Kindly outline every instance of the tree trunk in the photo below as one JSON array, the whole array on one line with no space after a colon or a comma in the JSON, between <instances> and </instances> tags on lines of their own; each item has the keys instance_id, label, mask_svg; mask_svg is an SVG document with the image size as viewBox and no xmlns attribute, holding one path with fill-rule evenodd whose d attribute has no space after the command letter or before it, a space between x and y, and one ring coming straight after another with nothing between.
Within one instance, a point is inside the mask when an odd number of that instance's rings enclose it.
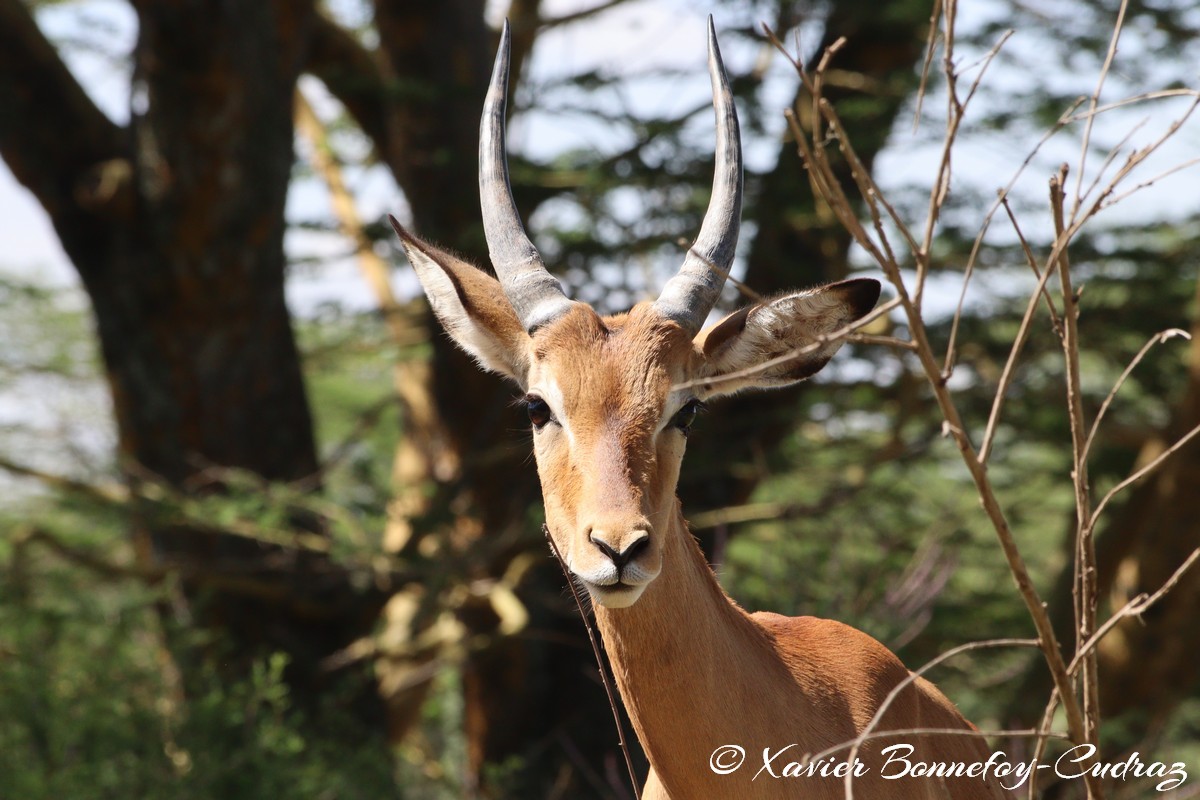
<instances>
[{"instance_id":1,"label":"tree trunk","mask_svg":"<svg viewBox=\"0 0 1200 800\"><path fill-rule=\"evenodd\" d=\"M315 474L317 462L309 408L284 294L283 211L292 162L292 91L302 60L313 11L304 3L138 4L139 36L134 56L131 123L120 130L91 105L17 0L3 0L0 72L19 77L0 86L6 116L0 123L0 149L18 177L43 203L90 296L118 428L120 467L134 485L157 481L183 493L222 492L225 469L245 470L268 481L290 481ZM297 703L312 707L330 680L319 663L368 629L380 599L354 590L345 572L325 559L192 525L179 525L144 505L135 520L143 558L184 568L181 597L189 617L219 637L226 676L241 676L254 658L280 650L290 658L285 675ZM187 686L202 654L175 646ZM355 712L377 724L377 706L361 691ZM296 513L296 527L313 529L315 520ZM19 130L35 119L50 130Z\"/></svg>"}]
</instances>

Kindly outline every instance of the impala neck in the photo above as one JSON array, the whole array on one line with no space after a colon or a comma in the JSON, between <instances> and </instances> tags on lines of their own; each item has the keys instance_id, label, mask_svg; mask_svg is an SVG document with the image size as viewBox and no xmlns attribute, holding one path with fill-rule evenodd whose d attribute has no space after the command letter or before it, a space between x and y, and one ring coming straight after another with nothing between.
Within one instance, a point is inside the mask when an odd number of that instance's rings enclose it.
<instances>
[{"instance_id":1,"label":"impala neck","mask_svg":"<svg viewBox=\"0 0 1200 800\"><path fill-rule=\"evenodd\" d=\"M764 630L725 594L676 507L666 539L662 572L633 606L623 609L595 608L596 619L624 702L638 736L657 775L667 787L683 787L712 779L707 760L715 746L742 742L749 751L752 740L770 734L755 723L753 710L762 707L765 698L784 698L796 690Z\"/></svg>"}]
</instances>

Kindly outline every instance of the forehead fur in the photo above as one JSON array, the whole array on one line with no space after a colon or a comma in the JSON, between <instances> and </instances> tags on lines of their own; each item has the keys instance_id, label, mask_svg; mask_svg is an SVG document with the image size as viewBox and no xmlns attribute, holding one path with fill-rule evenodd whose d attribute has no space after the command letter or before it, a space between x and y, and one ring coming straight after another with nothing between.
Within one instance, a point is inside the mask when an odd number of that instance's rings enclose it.
<instances>
[{"instance_id":1,"label":"forehead fur","mask_svg":"<svg viewBox=\"0 0 1200 800\"><path fill-rule=\"evenodd\" d=\"M534 335L534 361L552 370L569 406L601 399L608 412L623 411L626 417L636 412L626 404L642 405L662 403L672 383L688 372L696 352L688 335L677 323L661 318L648 303L641 303L628 313L602 318L586 304L577 303L570 312Z\"/></svg>"}]
</instances>

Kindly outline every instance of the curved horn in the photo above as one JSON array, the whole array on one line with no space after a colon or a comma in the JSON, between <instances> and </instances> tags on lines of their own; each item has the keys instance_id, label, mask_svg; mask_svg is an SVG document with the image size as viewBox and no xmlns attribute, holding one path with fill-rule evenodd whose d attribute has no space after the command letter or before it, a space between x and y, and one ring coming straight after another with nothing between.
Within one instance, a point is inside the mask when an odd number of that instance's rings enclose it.
<instances>
[{"instance_id":1,"label":"curved horn","mask_svg":"<svg viewBox=\"0 0 1200 800\"><path fill-rule=\"evenodd\" d=\"M506 154L505 135L506 99L509 71L511 33L506 19L503 29L480 124L479 183L483 224L491 261L505 293L526 330L531 332L565 312L571 304L557 280L547 271L539 254L525 232L512 196Z\"/></svg>"},{"instance_id":2,"label":"curved horn","mask_svg":"<svg viewBox=\"0 0 1200 800\"><path fill-rule=\"evenodd\" d=\"M715 171L711 198L699 235L689 251L679 272L666 284L655 305L660 314L675 321L692 334L698 332L717 301L734 258L740 223L743 174L739 126L731 92L717 43L712 15L708 19L708 61L717 131Z\"/></svg>"}]
</instances>

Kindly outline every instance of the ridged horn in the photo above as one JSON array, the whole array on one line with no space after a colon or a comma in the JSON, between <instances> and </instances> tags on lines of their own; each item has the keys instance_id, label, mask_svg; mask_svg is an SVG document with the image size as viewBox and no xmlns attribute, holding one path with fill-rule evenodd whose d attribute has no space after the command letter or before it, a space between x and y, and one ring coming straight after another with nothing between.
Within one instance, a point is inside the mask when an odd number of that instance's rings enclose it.
<instances>
[{"instance_id":1,"label":"ridged horn","mask_svg":"<svg viewBox=\"0 0 1200 800\"><path fill-rule=\"evenodd\" d=\"M524 228L512 197L506 153L506 99L509 75L511 36L507 19L504 24L480 124L479 175L480 199L485 235L491 261L505 293L526 330L531 332L565 312L571 304L558 281L549 273Z\"/></svg>"},{"instance_id":2,"label":"ridged horn","mask_svg":"<svg viewBox=\"0 0 1200 800\"><path fill-rule=\"evenodd\" d=\"M731 91L718 47L712 15L708 19L708 63L716 122L716 164L711 199L698 236L688 253L680 270L664 287L654 306L661 315L676 322L693 335L698 332L718 299L733 261L739 232L743 184L743 172L739 125Z\"/></svg>"}]
</instances>

